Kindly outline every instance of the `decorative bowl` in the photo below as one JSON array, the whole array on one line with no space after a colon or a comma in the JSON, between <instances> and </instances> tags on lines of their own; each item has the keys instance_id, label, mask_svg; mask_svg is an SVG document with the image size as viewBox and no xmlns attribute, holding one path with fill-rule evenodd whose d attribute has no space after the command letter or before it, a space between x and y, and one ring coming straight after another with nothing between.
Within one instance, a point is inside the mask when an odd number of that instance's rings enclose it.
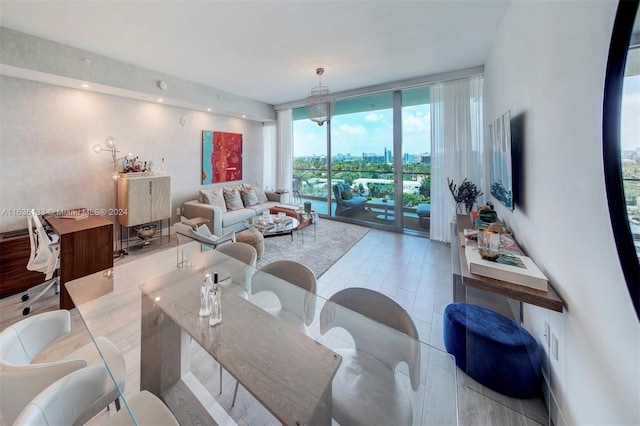
<instances>
[{"instance_id":1,"label":"decorative bowl","mask_svg":"<svg viewBox=\"0 0 640 426\"><path fill-rule=\"evenodd\" d=\"M137 235L140 239L145 240L150 238L156 234L157 232L157 225L155 224L148 224L144 225L141 225L137 227L136 228Z\"/></svg>"}]
</instances>

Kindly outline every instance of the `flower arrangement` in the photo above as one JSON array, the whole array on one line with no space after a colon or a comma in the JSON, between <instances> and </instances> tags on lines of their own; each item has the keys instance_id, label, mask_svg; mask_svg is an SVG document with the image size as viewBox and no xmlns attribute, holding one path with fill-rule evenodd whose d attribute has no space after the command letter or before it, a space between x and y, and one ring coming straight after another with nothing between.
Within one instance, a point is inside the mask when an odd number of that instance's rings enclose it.
<instances>
[{"instance_id":1,"label":"flower arrangement","mask_svg":"<svg viewBox=\"0 0 640 426\"><path fill-rule=\"evenodd\" d=\"M458 205L464 204L467 213L470 213L478 197L484 194L482 191L478 190L477 186L466 178L462 182L458 187L451 179L447 178L448 185L454 199Z\"/></svg>"}]
</instances>

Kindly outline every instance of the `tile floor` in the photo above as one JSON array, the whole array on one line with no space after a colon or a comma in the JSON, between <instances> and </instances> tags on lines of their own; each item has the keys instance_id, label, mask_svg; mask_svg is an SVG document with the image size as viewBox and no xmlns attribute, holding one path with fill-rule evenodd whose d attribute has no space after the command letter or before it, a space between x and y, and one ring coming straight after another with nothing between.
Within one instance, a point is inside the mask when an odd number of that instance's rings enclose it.
<instances>
[{"instance_id":1,"label":"tile floor","mask_svg":"<svg viewBox=\"0 0 640 426\"><path fill-rule=\"evenodd\" d=\"M324 274L320 277L318 290L321 295L327 297L339 290L348 287L364 287L379 291L394 299L410 313L417 327L421 340L440 350L445 350L442 335L443 313L445 307L453 301L450 245L431 241L425 238L382 231L373 229ZM521 400L503 396L481 385L458 369L458 389L459 425L549 425L547 409L541 399Z\"/></svg>"},{"instance_id":2,"label":"tile floor","mask_svg":"<svg viewBox=\"0 0 640 426\"><path fill-rule=\"evenodd\" d=\"M318 279L318 294L327 298L339 290L348 287L364 287L379 291L393 298L409 312L414 320L421 340L440 350L444 350L442 336L442 313L447 304L452 302L450 245L431 241L421 237L387 232L373 229ZM460 425L549 425L547 410L540 399L520 400L506 397L481 386L458 369L458 419ZM251 398L241 387L236 406L246 408L233 417L238 424L278 424L259 404L251 403ZM137 391L139 385L139 344L132 343L123 349L127 366L127 394ZM19 319L19 295L0 300L0 329ZM72 310L74 346L90 341L76 310ZM223 384L225 390L220 399L220 404L229 406L235 382L224 373ZM212 389L218 389L219 371L216 363L208 363L210 369L202 374L212 379L204 385ZM139 330L126 337L121 329L121 336L114 338L124 341L134 342L139 339ZM91 424L100 424L110 413L105 411L92 420ZM194 347L192 360L208 355ZM136 259L132 256L117 265L130 265ZM55 309L54 305L43 306L43 310ZM57 347L52 350L60 354L61 348ZM5 424L0 418L0 425Z\"/></svg>"}]
</instances>

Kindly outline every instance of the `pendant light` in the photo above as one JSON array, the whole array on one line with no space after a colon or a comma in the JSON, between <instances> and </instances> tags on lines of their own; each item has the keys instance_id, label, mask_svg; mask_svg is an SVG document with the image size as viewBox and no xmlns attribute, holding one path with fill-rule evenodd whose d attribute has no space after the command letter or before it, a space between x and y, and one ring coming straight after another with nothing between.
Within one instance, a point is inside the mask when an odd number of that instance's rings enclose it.
<instances>
[{"instance_id":1,"label":"pendant light","mask_svg":"<svg viewBox=\"0 0 640 426\"><path fill-rule=\"evenodd\" d=\"M305 101L305 107L308 118L321 126L326 122L330 120L334 113L336 99L327 86L323 86L321 82L321 77L324 72L324 68L323 67L315 69L319 79L319 85L312 88L308 96Z\"/></svg>"}]
</instances>

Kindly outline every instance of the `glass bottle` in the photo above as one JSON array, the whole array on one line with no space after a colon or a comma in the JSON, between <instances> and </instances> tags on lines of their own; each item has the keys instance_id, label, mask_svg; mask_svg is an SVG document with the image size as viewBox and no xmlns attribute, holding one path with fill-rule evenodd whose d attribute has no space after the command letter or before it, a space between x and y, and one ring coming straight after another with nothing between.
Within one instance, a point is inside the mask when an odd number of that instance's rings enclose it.
<instances>
[{"instance_id":1,"label":"glass bottle","mask_svg":"<svg viewBox=\"0 0 640 426\"><path fill-rule=\"evenodd\" d=\"M200 288L200 308L199 315L205 317L211 315L211 300L209 296L210 291L213 286L211 278L211 274L207 273L204 278Z\"/></svg>"},{"instance_id":2,"label":"glass bottle","mask_svg":"<svg viewBox=\"0 0 640 426\"><path fill-rule=\"evenodd\" d=\"M211 311L211 315L208 323L212 326L219 324L222 320L221 305L221 291L218 284L218 277L217 273L214 273L214 282L212 287L209 292L210 300Z\"/></svg>"}]
</instances>

